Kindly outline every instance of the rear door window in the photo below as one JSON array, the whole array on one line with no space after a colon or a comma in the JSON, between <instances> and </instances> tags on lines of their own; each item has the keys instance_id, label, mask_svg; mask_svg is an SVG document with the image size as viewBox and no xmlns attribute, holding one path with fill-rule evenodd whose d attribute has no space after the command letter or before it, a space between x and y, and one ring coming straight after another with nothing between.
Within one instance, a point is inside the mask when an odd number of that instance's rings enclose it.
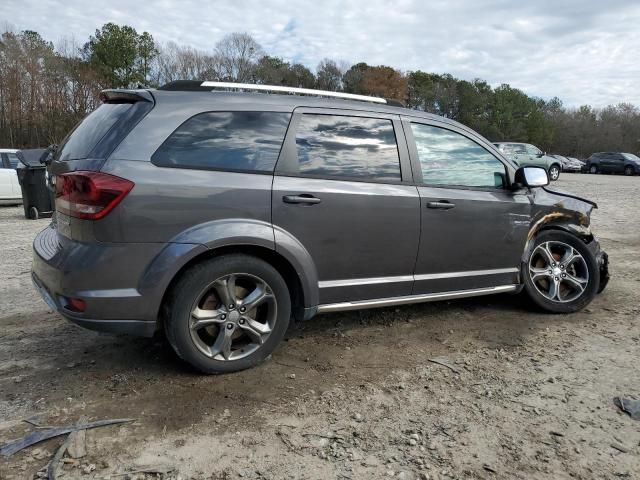
<instances>
[{"instance_id":1,"label":"rear door window","mask_svg":"<svg viewBox=\"0 0 640 480\"><path fill-rule=\"evenodd\" d=\"M211 112L199 114L189 119L176 130L169 137L152 156L152 163L164 167L261 173L269 173L273 172L290 119L290 113L274 112L257 112L240 111L236 112Z\"/></svg>"},{"instance_id":2,"label":"rear door window","mask_svg":"<svg viewBox=\"0 0 640 480\"><path fill-rule=\"evenodd\" d=\"M398 148L393 123L390 119L320 114L302 114L298 123L295 138L297 157L297 162L293 167L298 170L284 173L313 177L333 179L379 182L401 182L401 172Z\"/></svg>"}]
</instances>

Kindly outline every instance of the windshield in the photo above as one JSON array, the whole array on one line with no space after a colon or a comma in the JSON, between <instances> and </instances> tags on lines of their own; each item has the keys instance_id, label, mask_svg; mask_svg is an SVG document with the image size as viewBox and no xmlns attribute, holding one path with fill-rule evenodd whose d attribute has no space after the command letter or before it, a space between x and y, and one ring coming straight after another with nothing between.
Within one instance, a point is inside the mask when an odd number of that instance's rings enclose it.
<instances>
[{"instance_id":1,"label":"windshield","mask_svg":"<svg viewBox=\"0 0 640 480\"><path fill-rule=\"evenodd\" d=\"M633 154L626 153L622 153L625 159L630 160L632 160L638 162L640 161L640 158L637 156Z\"/></svg>"}]
</instances>

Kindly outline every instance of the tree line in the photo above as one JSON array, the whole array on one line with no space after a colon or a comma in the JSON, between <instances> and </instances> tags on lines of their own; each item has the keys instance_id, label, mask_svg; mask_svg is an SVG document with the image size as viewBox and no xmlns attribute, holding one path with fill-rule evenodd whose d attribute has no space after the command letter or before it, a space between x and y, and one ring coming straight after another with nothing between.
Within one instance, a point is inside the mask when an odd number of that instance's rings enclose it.
<instances>
[{"instance_id":1,"label":"tree line","mask_svg":"<svg viewBox=\"0 0 640 480\"><path fill-rule=\"evenodd\" d=\"M253 37L245 33L231 33L220 40L210 52L171 42L160 44L147 32L139 33L130 26L108 23L99 28L82 46L65 39L55 45L34 31L5 31L0 38L0 147L29 148L58 143L79 120L98 106L100 90L108 88L156 87L174 80L199 79L280 85L379 96L400 101L408 107L454 119L476 130L492 141L515 141L532 143L549 152L585 158L595 151L619 151L636 153L640 152L640 110L634 105L622 103L597 109L588 105L567 109L557 97L547 100L536 98L506 84L494 88L482 79L461 80L449 74L437 74L419 70L406 72L389 66L358 63L350 66L331 59L323 59L313 71L301 63L292 63L267 53Z\"/></svg>"}]
</instances>

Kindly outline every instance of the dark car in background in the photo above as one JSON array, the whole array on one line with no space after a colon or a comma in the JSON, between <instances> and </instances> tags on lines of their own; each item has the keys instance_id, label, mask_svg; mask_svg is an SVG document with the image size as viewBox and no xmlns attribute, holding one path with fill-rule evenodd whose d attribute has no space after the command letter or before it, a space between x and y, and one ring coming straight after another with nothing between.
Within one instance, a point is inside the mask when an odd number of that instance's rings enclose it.
<instances>
[{"instance_id":1,"label":"dark car in background","mask_svg":"<svg viewBox=\"0 0 640 480\"><path fill-rule=\"evenodd\" d=\"M593 174L600 173L621 173L628 176L640 174L640 158L632 153L609 152L599 152L591 155L587 161L585 167L588 172Z\"/></svg>"},{"instance_id":2,"label":"dark car in background","mask_svg":"<svg viewBox=\"0 0 640 480\"><path fill-rule=\"evenodd\" d=\"M386 105L383 99L330 92L210 82L180 82L157 89L104 91L104 104L83 120L61 145L49 167L56 184L56 219L34 239L33 282L47 303L71 321L90 329L149 336L162 330L179 356L203 372L228 372L250 367L267 358L284 337L291 319L308 320L316 314L451 299L525 290L538 307L553 313L575 312L586 306L607 285L607 257L589 228L593 202L548 188L548 175L541 167L517 167L481 135L454 121L422 112ZM283 94L246 93L263 89ZM246 91L211 91L222 88Z\"/></svg>"}]
</instances>

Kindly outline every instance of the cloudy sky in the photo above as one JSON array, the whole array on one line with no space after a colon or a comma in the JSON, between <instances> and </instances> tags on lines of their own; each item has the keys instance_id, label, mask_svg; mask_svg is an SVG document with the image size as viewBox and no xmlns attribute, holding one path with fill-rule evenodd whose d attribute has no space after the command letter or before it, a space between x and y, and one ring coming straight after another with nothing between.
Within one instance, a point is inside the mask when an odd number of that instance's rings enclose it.
<instances>
[{"instance_id":1,"label":"cloudy sky","mask_svg":"<svg viewBox=\"0 0 640 480\"><path fill-rule=\"evenodd\" d=\"M312 68L325 57L352 63L363 61L373 65L386 64L405 71L419 69L431 72L446 73L465 79L482 78L495 86L506 83L542 98L560 97L566 105L575 106L588 103L597 106L622 102L640 103L640 1L636 0L395 0L338 1L254 0L236 0L232 2L175 0L151 1L111 0L107 2L80 0L1 0L0 20L19 30L34 29L53 42L71 35L82 44L96 28L107 22L131 25L139 31L147 30L160 42L171 40L209 51L224 34L244 30L253 35L268 53L303 63Z\"/></svg>"}]
</instances>

